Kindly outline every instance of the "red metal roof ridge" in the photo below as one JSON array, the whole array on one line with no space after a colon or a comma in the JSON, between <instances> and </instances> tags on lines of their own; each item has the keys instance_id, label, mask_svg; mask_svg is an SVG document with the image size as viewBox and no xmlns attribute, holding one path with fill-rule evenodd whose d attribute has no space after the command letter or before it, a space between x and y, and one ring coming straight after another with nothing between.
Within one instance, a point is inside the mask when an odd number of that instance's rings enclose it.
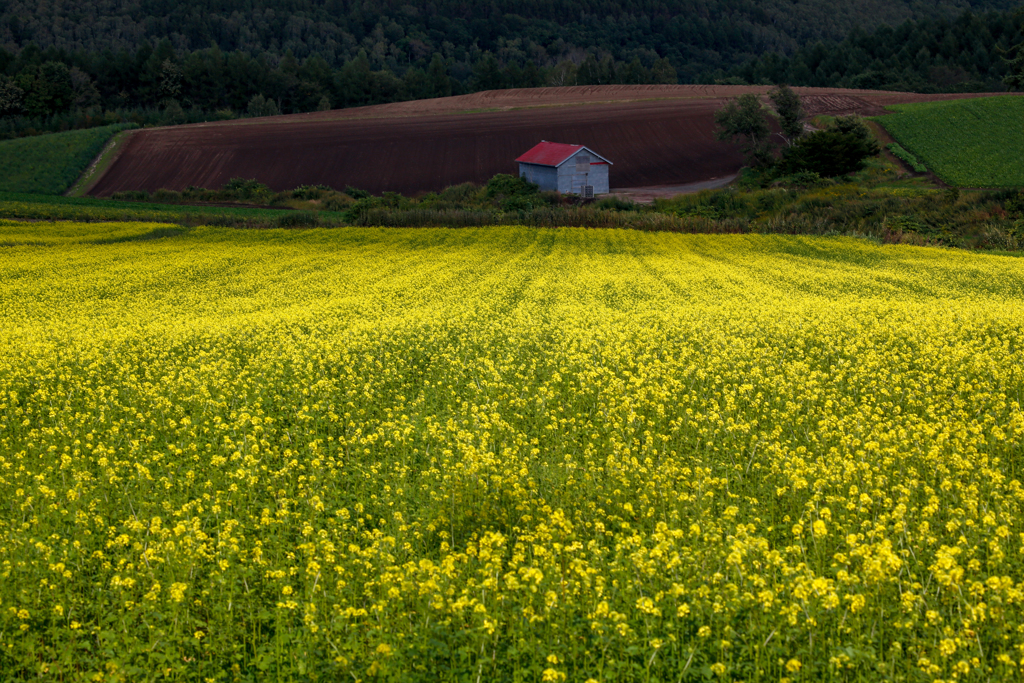
<instances>
[{"instance_id":1,"label":"red metal roof ridge","mask_svg":"<svg viewBox=\"0 0 1024 683\"><path fill-rule=\"evenodd\" d=\"M613 163L583 145L574 145L563 143L558 143L543 140L514 161L518 162L557 167L577 152L584 149L609 164Z\"/></svg>"}]
</instances>

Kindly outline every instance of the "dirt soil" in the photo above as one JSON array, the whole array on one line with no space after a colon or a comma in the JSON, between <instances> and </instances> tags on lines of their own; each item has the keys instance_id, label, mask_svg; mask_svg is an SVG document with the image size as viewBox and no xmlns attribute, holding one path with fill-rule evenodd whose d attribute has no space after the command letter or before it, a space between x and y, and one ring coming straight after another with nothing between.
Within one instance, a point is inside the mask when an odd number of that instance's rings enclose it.
<instances>
[{"instance_id":1,"label":"dirt soil","mask_svg":"<svg viewBox=\"0 0 1024 683\"><path fill-rule=\"evenodd\" d=\"M340 189L348 185L374 192L395 191L410 195L465 182L483 183L496 173L517 173L514 159L541 140L583 144L612 161L611 184L619 189L685 185L736 174L743 160L736 146L715 140L713 114L730 98L747 92L766 93L768 86L613 85L491 91L462 96L285 116L149 129L136 132L106 173L93 186L89 194L104 196L123 190L183 189L190 185L216 189L233 177L254 178L279 191L305 184L324 184ZM869 115L884 113L883 105L978 95L923 95L874 91L798 88L808 115L857 113Z\"/></svg>"},{"instance_id":2,"label":"dirt soil","mask_svg":"<svg viewBox=\"0 0 1024 683\"><path fill-rule=\"evenodd\" d=\"M738 174L734 173L723 177L713 178L697 182L678 185L664 185L647 187L611 188L611 194L625 199L629 199L640 204L648 204L659 198L666 199L677 195L698 193L704 190L711 190L724 188L737 179Z\"/></svg>"}]
</instances>

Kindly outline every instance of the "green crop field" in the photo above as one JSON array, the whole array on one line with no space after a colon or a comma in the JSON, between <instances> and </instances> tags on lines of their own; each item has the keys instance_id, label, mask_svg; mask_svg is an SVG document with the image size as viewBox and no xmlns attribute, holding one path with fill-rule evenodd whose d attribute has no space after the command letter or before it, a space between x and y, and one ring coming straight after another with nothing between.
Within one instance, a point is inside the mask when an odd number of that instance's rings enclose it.
<instances>
[{"instance_id":1,"label":"green crop field","mask_svg":"<svg viewBox=\"0 0 1024 683\"><path fill-rule=\"evenodd\" d=\"M0 192L38 193L59 195L67 190L85 170L112 136L131 126L124 124L117 124L109 126L0 141Z\"/></svg>"},{"instance_id":2,"label":"green crop field","mask_svg":"<svg viewBox=\"0 0 1024 683\"><path fill-rule=\"evenodd\" d=\"M0 141L0 192L31 193L58 195L66 191L96 157L113 135L134 125L116 124L109 126Z\"/></svg>"},{"instance_id":3,"label":"green crop field","mask_svg":"<svg viewBox=\"0 0 1024 683\"><path fill-rule=\"evenodd\" d=\"M616 230L495 228L427 229L239 230L203 227L144 242L155 226L124 225L103 245L95 225L4 222L0 238L0 375L0 679L14 681L509 681L536 682L1020 681L1024 668L1024 260L953 250L872 244L864 240L763 235L687 235Z\"/></svg>"},{"instance_id":4,"label":"green crop field","mask_svg":"<svg viewBox=\"0 0 1024 683\"><path fill-rule=\"evenodd\" d=\"M923 161L925 166L946 182L960 187L1007 187L1024 186L1024 106L1024 96L999 96L995 97L897 105L887 107L895 112L877 119L900 144Z\"/></svg>"}]
</instances>

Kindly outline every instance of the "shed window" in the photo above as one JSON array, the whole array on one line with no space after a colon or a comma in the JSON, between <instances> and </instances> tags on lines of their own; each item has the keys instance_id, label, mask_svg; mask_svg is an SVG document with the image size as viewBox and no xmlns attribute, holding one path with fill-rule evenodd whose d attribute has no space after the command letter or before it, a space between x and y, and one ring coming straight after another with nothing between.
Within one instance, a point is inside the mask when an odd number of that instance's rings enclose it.
<instances>
[{"instance_id":1,"label":"shed window","mask_svg":"<svg viewBox=\"0 0 1024 683\"><path fill-rule=\"evenodd\" d=\"M589 173L591 160L589 154L585 153L579 153L575 159L577 173Z\"/></svg>"}]
</instances>

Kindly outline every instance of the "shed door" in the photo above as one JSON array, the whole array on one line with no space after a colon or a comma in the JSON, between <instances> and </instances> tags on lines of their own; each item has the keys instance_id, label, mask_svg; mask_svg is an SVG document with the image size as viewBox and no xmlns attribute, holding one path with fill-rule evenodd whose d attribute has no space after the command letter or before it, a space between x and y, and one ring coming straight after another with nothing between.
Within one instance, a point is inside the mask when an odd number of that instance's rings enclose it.
<instances>
[{"instance_id":1,"label":"shed door","mask_svg":"<svg viewBox=\"0 0 1024 683\"><path fill-rule=\"evenodd\" d=\"M591 156L585 152L581 152L575 156L575 163L574 174L572 179L571 190L573 194L583 195L585 186L589 184L589 179Z\"/></svg>"}]
</instances>

